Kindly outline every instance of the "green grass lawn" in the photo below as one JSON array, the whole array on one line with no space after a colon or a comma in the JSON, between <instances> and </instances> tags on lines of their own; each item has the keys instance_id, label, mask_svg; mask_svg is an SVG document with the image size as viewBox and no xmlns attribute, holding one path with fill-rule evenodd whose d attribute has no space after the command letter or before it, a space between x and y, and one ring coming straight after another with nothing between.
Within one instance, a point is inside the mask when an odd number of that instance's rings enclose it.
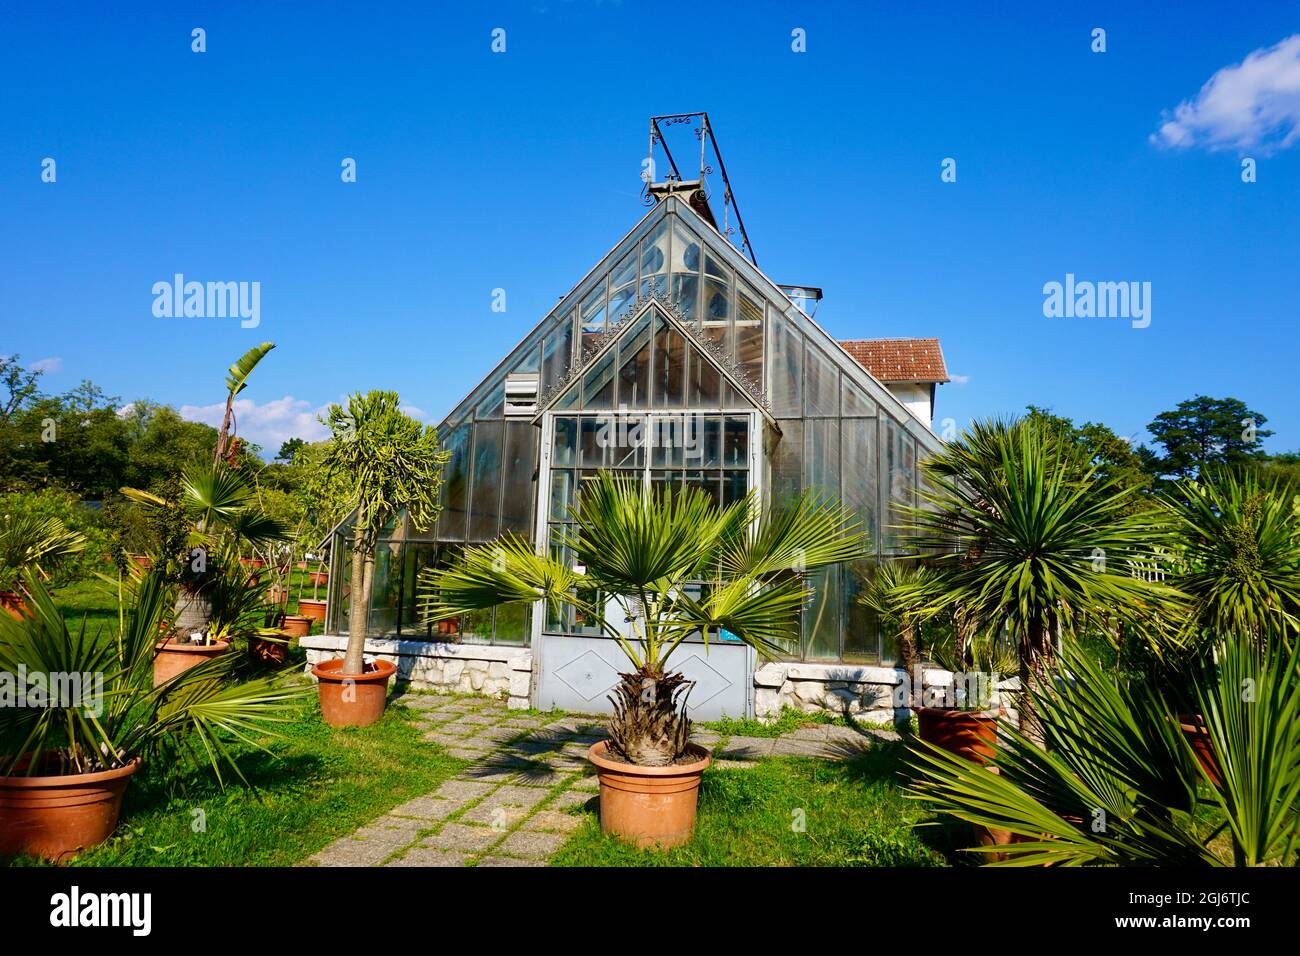
<instances>
[{"instance_id":1,"label":"green grass lawn","mask_svg":"<svg viewBox=\"0 0 1300 956\"><path fill-rule=\"evenodd\" d=\"M173 792L158 778L143 771L135 776L128 790L118 831L110 841L79 856L73 865L98 866L278 866L297 864L338 837L348 834L406 800L428 793L467 763L447 755L439 745L421 740L420 731L409 723L415 711L391 702L381 722L364 729L333 729L321 722L315 700L307 697L296 720L283 726L281 739L270 744L271 755L246 748L241 766L255 790L230 785L223 792L206 772L187 774L184 790Z\"/></svg>"},{"instance_id":2,"label":"green grass lawn","mask_svg":"<svg viewBox=\"0 0 1300 956\"><path fill-rule=\"evenodd\" d=\"M749 768L709 768L702 781L695 839L687 846L666 851L641 850L601 833L598 820L591 815L550 862L555 866L942 866L958 835L939 827L917 827L931 817L901 795L901 744L880 744L856 759L842 763L803 758L767 757Z\"/></svg>"}]
</instances>

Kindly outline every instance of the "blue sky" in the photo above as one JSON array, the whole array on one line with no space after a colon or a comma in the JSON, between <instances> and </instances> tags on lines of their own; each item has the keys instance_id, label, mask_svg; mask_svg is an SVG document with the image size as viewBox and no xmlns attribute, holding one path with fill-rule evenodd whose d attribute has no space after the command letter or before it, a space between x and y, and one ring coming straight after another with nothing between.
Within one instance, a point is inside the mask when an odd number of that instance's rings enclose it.
<instances>
[{"instance_id":1,"label":"blue sky","mask_svg":"<svg viewBox=\"0 0 1300 956\"><path fill-rule=\"evenodd\" d=\"M264 338L279 343L244 395L243 432L273 449L284 436L311 431L315 410L353 390L390 387L435 422L635 223L648 116L690 110L709 111L761 266L773 279L824 288L818 319L835 337L939 336L956 382L939 389L938 418L1017 412L1030 402L1143 439L1152 416L1197 393L1238 397L1269 417L1271 451L1300 448L1296 377L1300 211L1300 117L1300 40L1296 4L893 4L689 4L539 0L519 4L138 4L127 14L56 3L10 8L0 38L0 292L5 307L0 352L43 361L49 391L90 378L111 394L199 408L219 403L225 365ZM261 327L243 330L236 319L155 318L151 286L179 272L198 280L261 282ZM1127 319L1045 318L1042 287L1070 273L1082 280L1151 282L1151 326L1136 330ZM340 182L342 158L356 158L357 183ZM1257 183L1242 183L1241 158L1257 160ZM957 160L957 182L941 182L941 160ZM506 53L491 53L492 29L506 29ZM508 312L492 312L492 289L506 289ZM192 28L205 29L207 52L191 52ZM1091 52L1093 28L1106 30L1106 53ZM56 182L41 182L43 158L56 159ZM806 30L807 52L791 51L793 29Z\"/></svg>"}]
</instances>

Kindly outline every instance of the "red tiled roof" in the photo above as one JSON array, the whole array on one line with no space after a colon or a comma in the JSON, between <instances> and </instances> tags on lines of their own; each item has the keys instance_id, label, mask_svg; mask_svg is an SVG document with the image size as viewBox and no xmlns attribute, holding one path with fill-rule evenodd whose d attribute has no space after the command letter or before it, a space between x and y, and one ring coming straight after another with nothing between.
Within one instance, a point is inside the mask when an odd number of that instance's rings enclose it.
<instances>
[{"instance_id":1,"label":"red tiled roof","mask_svg":"<svg viewBox=\"0 0 1300 956\"><path fill-rule=\"evenodd\" d=\"M879 380L886 383L916 382L943 383L950 381L938 338L874 339L840 341L840 345L860 364Z\"/></svg>"}]
</instances>

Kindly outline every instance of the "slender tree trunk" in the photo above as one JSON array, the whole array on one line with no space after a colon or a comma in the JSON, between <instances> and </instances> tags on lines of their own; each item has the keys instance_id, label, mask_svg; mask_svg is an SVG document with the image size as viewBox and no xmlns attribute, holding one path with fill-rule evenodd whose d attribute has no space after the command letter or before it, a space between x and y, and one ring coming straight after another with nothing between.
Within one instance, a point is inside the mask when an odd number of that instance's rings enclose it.
<instances>
[{"instance_id":1,"label":"slender tree trunk","mask_svg":"<svg viewBox=\"0 0 1300 956\"><path fill-rule=\"evenodd\" d=\"M919 698L922 689L918 687L912 687L914 672L918 655L915 629L914 625L908 624L903 627L899 634L899 650L900 662L905 674L904 682L907 689L907 697L903 706L912 707Z\"/></svg>"},{"instance_id":2,"label":"slender tree trunk","mask_svg":"<svg viewBox=\"0 0 1300 956\"><path fill-rule=\"evenodd\" d=\"M214 465L220 462L225 452L225 447L227 442L232 410L233 395L228 395L223 420L215 447L213 463Z\"/></svg>"},{"instance_id":3,"label":"slender tree trunk","mask_svg":"<svg viewBox=\"0 0 1300 956\"><path fill-rule=\"evenodd\" d=\"M342 672L346 674L360 674L364 672L364 652L370 599L369 588L370 581L367 576L367 544L363 511L359 508L354 528L352 550L351 586L349 613L349 637Z\"/></svg>"},{"instance_id":4,"label":"slender tree trunk","mask_svg":"<svg viewBox=\"0 0 1300 956\"><path fill-rule=\"evenodd\" d=\"M1036 613L1029 621L1026 643L1021 649L1020 662L1020 672L1021 694L1018 702L1020 731L1041 748L1045 748L1045 737L1039 717L1032 704L1029 689L1041 687L1049 679L1048 672L1053 657L1052 628L1046 625Z\"/></svg>"}]
</instances>

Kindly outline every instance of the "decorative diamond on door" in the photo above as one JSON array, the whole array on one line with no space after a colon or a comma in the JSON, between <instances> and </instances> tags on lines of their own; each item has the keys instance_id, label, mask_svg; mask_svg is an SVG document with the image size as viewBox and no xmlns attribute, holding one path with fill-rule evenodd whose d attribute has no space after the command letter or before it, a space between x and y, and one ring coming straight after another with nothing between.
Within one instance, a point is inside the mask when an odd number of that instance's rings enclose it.
<instances>
[{"instance_id":1,"label":"decorative diamond on door","mask_svg":"<svg viewBox=\"0 0 1300 956\"><path fill-rule=\"evenodd\" d=\"M618 671L606 661L593 651L589 650L580 656L560 667L553 675L574 691L584 700L591 701L601 697L612 689L619 679Z\"/></svg>"},{"instance_id":2,"label":"decorative diamond on door","mask_svg":"<svg viewBox=\"0 0 1300 956\"><path fill-rule=\"evenodd\" d=\"M681 660L671 659L671 666L685 675L687 679L695 682L695 686L690 690L687 705L688 711L693 711L732 686L733 682L727 678L698 654L692 654Z\"/></svg>"}]
</instances>

